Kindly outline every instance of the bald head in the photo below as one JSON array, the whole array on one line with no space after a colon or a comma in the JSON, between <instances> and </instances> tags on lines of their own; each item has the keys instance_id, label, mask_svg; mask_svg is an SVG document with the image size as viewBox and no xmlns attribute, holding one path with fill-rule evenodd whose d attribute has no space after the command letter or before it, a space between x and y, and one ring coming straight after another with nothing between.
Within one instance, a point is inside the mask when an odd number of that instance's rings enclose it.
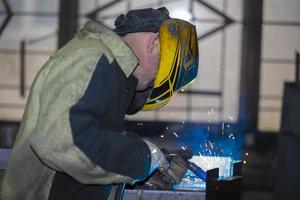
<instances>
[{"instance_id":1,"label":"bald head","mask_svg":"<svg viewBox=\"0 0 300 200\"><path fill-rule=\"evenodd\" d=\"M152 86L155 79L158 66L159 56L159 34L150 32L138 32L136 33L131 33L127 34L122 38L133 51L139 60L139 64L134 71L133 74L138 80L137 90L143 90L147 88Z\"/></svg>"}]
</instances>

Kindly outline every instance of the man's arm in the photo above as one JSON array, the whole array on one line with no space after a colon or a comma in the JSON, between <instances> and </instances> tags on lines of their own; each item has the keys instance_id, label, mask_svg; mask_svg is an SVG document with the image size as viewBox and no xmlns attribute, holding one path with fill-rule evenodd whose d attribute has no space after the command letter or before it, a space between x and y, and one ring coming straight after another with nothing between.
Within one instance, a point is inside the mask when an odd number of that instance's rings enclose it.
<instances>
[{"instance_id":1,"label":"man's arm","mask_svg":"<svg viewBox=\"0 0 300 200\"><path fill-rule=\"evenodd\" d=\"M49 168L66 173L82 183L91 184L104 184L124 182L133 183L138 180L142 180L148 176L150 172L151 158L150 151L146 143L139 137L128 134L124 134L101 128L98 118L105 114L106 108L110 102L110 86L113 79L109 77L113 70L105 56L102 56L98 63L91 79L87 90L91 88L88 92L94 95L94 98L80 98L78 102L61 113L55 106L67 102L69 98L73 98L75 86L72 85L72 81L79 82L81 77L85 77L87 70L79 71L80 76L74 75L75 79L67 77L57 78L48 84L50 88L40 95L51 95L46 93L53 90L56 95L52 96L52 100L48 101L46 109L41 108L39 125L30 139L31 146L38 156ZM60 112L60 116L56 116L54 121L52 114L53 112ZM63 101L62 97L68 98ZM79 66L77 70L82 70ZM60 90L58 93L55 88Z\"/></svg>"}]
</instances>

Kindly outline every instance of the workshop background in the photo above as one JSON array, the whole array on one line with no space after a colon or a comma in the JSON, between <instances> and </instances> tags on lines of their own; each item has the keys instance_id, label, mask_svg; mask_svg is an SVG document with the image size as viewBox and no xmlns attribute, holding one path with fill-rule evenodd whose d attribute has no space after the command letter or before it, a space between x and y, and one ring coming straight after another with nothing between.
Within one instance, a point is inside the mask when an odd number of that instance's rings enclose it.
<instances>
[{"instance_id":1,"label":"workshop background","mask_svg":"<svg viewBox=\"0 0 300 200\"><path fill-rule=\"evenodd\" d=\"M171 17L181 18L196 24L199 43L199 76L195 83L174 96L168 105L157 111L143 112L127 117L127 128L154 141L160 145L172 148L191 148L195 155L226 156L243 161L241 199L246 200L258 199L260 200L287 199L285 194L290 193L290 199L299 195L296 187L299 176L300 158L300 116L299 56L300 46L300 0L295 0L95 0L0 0L0 127L1 169L5 168L6 150L11 148L23 113L32 82L40 68L55 51L73 37L77 30L89 19L96 20L112 28L114 20L118 15L132 9L151 7L156 8L164 6L169 9Z\"/></svg>"}]
</instances>

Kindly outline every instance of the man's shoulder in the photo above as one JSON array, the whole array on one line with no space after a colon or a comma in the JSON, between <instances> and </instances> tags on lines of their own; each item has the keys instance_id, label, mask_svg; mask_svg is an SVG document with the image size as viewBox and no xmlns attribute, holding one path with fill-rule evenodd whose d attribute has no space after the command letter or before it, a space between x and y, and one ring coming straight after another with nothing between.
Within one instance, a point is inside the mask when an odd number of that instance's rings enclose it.
<instances>
[{"instance_id":1,"label":"man's shoulder","mask_svg":"<svg viewBox=\"0 0 300 200\"><path fill-rule=\"evenodd\" d=\"M96 57L96 58L103 54L107 56L107 57L112 63L112 58L113 56L108 47L100 40L98 40L92 37L86 37L84 38L82 37L77 36L71 40L64 46L55 53L54 56L58 57L71 58L75 58L83 54L86 58Z\"/></svg>"},{"instance_id":2,"label":"man's shoulder","mask_svg":"<svg viewBox=\"0 0 300 200\"><path fill-rule=\"evenodd\" d=\"M130 75L137 65L139 61L134 53L128 45L114 32L108 28L96 22L90 21L88 21L84 26L78 33L77 36L80 38L84 38L89 37L93 38L98 41L102 44L103 52L108 58L112 63L111 56L117 62L126 76L127 77Z\"/></svg>"}]
</instances>

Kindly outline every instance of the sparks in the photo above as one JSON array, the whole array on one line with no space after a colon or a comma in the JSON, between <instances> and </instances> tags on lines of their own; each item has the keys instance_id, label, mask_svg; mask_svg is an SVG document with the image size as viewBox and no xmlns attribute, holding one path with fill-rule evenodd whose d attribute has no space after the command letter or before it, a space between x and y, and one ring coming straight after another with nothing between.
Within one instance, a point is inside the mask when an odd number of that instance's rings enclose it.
<instances>
[{"instance_id":1,"label":"sparks","mask_svg":"<svg viewBox=\"0 0 300 200\"><path fill-rule=\"evenodd\" d=\"M175 133L177 132L173 132L173 133L178 139L179 136Z\"/></svg>"},{"instance_id":2,"label":"sparks","mask_svg":"<svg viewBox=\"0 0 300 200\"><path fill-rule=\"evenodd\" d=\"M164 135L160 135L161 138L164 138Z\"/></svg>"},{"instance_id":3,"label":"sparks","mask_svg":"<svg viewBox=\"0 0 300 200\"><path fill-rule=\"evenodd\" d=\"M224 133L224 121L222 124L222 136Z\"/></svg>"},{"instance_id":4,"label":"sparks","mask_svg":"<svg viewBox=\"0 0 300 200\"><path fill-rule=\"evenodd\" d=\"M180 147L185 151L187 149L183 146Z\"/></svg>"},{"instance_id":5,"label":"sparks","mask_svg":"<svg viewBox=\"0 0 300 200\"><path fill-rule=\"evenodd\" d=\"M212 156L212 153L210 149L208 151L210 156L211 154Z\"/></svg>"}]
</instances>

